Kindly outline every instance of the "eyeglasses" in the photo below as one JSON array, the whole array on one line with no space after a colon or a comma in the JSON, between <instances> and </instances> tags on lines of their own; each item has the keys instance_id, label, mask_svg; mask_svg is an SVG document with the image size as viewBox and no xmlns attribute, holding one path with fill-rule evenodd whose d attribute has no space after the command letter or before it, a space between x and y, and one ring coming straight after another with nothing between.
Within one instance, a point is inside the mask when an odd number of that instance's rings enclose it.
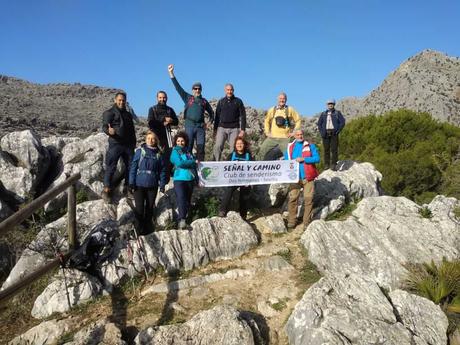
<instances>
[{"instance_id":1,"label":"eyeglasses","mask_svg":"<svg viewBox=\"0 0 460 345\"><path fill-rule=\"evenodd\" d=\"M200 90L202 89L198 87L194 87L193 90Z\"/></svg>"}]
</instances>

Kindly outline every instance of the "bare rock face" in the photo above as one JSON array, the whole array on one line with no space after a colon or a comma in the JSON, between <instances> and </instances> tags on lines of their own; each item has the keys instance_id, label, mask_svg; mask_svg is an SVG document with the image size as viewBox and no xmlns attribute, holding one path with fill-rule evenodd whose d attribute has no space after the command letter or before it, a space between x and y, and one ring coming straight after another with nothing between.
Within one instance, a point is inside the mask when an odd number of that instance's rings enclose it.
<instances>
[{"instance_id":1,"label":"bare rock face","mask_svg":"<svg viewBox=\"0 0 460 345\"><path fill-rule=\"evenodd\" d=\"M17 202L21 203L25 202L26 199L30 197L33 190L34 183L34 179L31 173L27 169L22 167L16 166L13 160L10 155L5 152L0 151L0 181L8 193L9 192L15 198Z\"/></svg>"},{"instance_id":2,"label":"bare rock face","mask_svg":"<svg viewBox=\"0 0 460 345\"><path fill-rule=\"evenodd\" d=\"M351 201L360 199L364 197L370 197L382 195L382 191L380 187L382 176L371 163L359 163L352 161L338 161L338 171L327 170L321 173L315 183L315 189L314 204L317 209L314 213L319 213L319 218L323 219L334 212L340 209Z\"/></svg>"},{"instance_id":3,"label":"bare rock face","mask_svg":"<svg viewBox=\"0 0 460 345\"><path fill-rule=\"evenodd\" d=\"M48 151L43 147L39 136L34 131L29 130L18 132L12 132L2 137L0 143L2 150L7 152L15 157L17 161L17 165L26 168L35 178L34 184L35 186L41 181L49 166L50 162L50 157Z\"/></svg>"},{"instance_id":4,"label":"bare rock face","mask_svg":"<svg viewBox=\"0 0 460 345\"><path fill-rule=\"evenodd\" d=\"M259 242L253 229L235 212L229 212L228 216L224 218L217 217L198 219L191 224L191 230L172 230L155 232L145 236L140 236L142 249L149 269L161 266L168 271L174 271L183 269L188 270L205 265L212 261L225 260L237 257L245 253ZM126 275L136 275L144 271L144 265L139 254L139 244L132 239L129 244L135 254L130 262L126 240L117 244L118 251L114 258L102 266L101 271L107 284L117 285Z\"/></svg>"},{"instance_id":5,"label":"bare rock face","mask_svg":"<svg viewBox=\"0 0 460 345\"><path fill-rule=\"evenodd\" d=\"M122 335L120 329L113 323L106 320L101 320L86 327L75 334L72 341L66 343L63 345L126 345L127 343L122 339Z\"/></svg>"},{"instance_id":6,"label":"bare rock face","mask_svg":"<svg viewBox=\"0 0 460 345\"><path fill-rule=\"evenodd\" d=\"M412 345L447 344L446 330L448 325L447 318L439 306L423 298L398 290L391 292L388 298L373 279L354 274L346 275L338 274L323 278L309 289L297 304L285 327L291 345L347 344L354 345L380 344L403 345Z\"/></svg>"},{"instance_id":7,"label":"bare rock face","mask_svg":"<svg viewBox=\"0 0 460 345\"><path fill-rule=\"evenodd\" d=\"M434 118L460 126L460 59L456 57L451 57L439 52L431 50L425 50L405 61L383 81L381 85L367 96L361 99L355 98L347 98L337 102L337 109L341 110L347 118L351 118L373 114L380 115L386 112L403 108L430 113Z\"/></svg>"},{"instance_id":8,"label":"bare rock face","mask_svg":"<svg viewBox=\"0 0 460 345\"><path fill-rule=\"evenodd\" d=\"M0 137L4 134L10 132L13 127L15 131L32 128L43 137L51 134L58 135L87 135L98 130L102 123L102 113L113 104L113 97L118 90L89 85L73 84L36 84L15 78L0 75Z\"/></svg>"},{"instance_id":9,"label":"bare rock face","mask_svg":"<svg viewBox=\"0 0 460 345\"><path fill-rule=\"evenodd\" d=\"M248 319L248 314L243 313L230 306L218 306L213 309L201 312L188 321L183 324L147 328L139 333L135 340L135 345L196 345L249 345L262 344L262 336L254 320Z\"/></svg>"},{"instance_id":10,"label":"bare rock face","mask_svg":"<svg viewBox=\"0 0 460 345\"><path fill-rule=\"evenodd\" d=\"M77 140L67 144L63 147L61 152L62 156L62 170L57 178L49 188L52 188L64 182L67 177L80 172L81 177L77 186L78 189L83 189L91 196L95 197L99 196L103 188L104 164L104 160L108 144L107 135L100 133L88 137L83 140ZM67 194L65 191L45 206L45 211L55 210L64 207L66 203Z\"/></svg>"},{"instance_id":11,"label":"bare rock face","mask_svg":"<svg viewBox=\"0 0 460 345\"><path fill-rule=\"evenodd\" d=\"M68 310L72 307L79 304L84 303L101 293L102 289L101 283L95 278L88 274L75 270L65 269L60 272L52 283L39 295L35 301L31 314L35 318L45 318L56 312L63 312Z\"/></svg>"},{"instance_id":12,"label":"bare rock face","mask_svg":"<svg viewBox=\"0 0 460 345\"><path fill-rule=\"evenodd\" d=\"M51 345L56 344L60 337L70 330L70 326L68 320L50 320L41 323L38 325L32 328L25 333L15 338L8 343L8 345L23 345L30 344Z\"/></svg>"},{"instance_id":13,"label":"bare rock face","mask_svg":"<svg viewBox=\"0 0 460 345\"><path fill-rule=\"evenodd\" d=\"M432 210L433 218L424 218L419 214L420 206L403 197L391 197L383 196L365 198L361 201L348 219L344 221L315 221L311 223L307 231L302 235L301 242L308 251L309 258L323 274L353 273L372 278L381 286L387 288L394 288L399 286L407 271L403 264L408 263L440 262L444 257L451 261L460 255L460 225L451 214L458 203L457 199L438 196L427 206Z\"/></svg>"}]
</instances>

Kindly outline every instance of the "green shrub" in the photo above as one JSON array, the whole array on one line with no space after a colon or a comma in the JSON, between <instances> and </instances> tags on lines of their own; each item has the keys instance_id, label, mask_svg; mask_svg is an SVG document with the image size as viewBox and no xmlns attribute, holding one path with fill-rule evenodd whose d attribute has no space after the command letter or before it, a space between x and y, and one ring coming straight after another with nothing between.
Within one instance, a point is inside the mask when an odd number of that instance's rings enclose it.
<instances>
[{"instance_id":1,"label":"green shrub","mask_svg":"<svg viewBox=\"0 0 460 345\"><path fill-rule=\"evenodd\" d=\"M421 207L418 212L424 218L428 218L428 219L433 217L431 210L428 207L424 206L425 207Z\"/></svg>"},{"instance_id":2,"label":"green shrub","mask_svg":"<svg viewBox=\"0 0 460 345\"><path fill-rule=\"evenodd\" d=\"M191 209L191 214L190 216L193 221L200 218L209 218L218 215L220 200L214 196L209 197L202 197L198 199Z\"/></svg>"},{"instance_id":3,"label":"green shrub","mask_svg":"<svg viewBox=\"0 0 460 345\"><path fill-rule=\"evenodd\" d=\"M456 161L460 146L460 128L446 123L440 123L426 113L418 113L407 110L390 111L382 116L369 116L350 121L341 133L340 158L371 162L383 174L382 187L387 194L395 196L404 196L421 203L429 202L435 194L443 194L460 198L460 162Z\"/></svg>"},{"instance_id":4,"label":"green shrub","mask_svg":"<svg viewBox=\"0 0 460 345\"><path fill-rule=\"evenodd\" d=\"M456 206L458 207L455 207L453 211L454 215L458 221L459 219L460 221L460 206Z\"/></svg>"}]
</instances>

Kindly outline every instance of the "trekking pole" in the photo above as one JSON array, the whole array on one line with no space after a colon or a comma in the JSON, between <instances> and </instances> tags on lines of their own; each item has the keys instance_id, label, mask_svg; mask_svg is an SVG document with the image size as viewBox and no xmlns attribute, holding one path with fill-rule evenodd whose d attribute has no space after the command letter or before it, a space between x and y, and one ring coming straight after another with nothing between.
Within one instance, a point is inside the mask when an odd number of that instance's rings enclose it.
<instances>
[{"instance_id":1,"label":"trekking pole","mask_svg":"<svg viewBox=\"0 0 460 345\"><path fill-rule=\"evenodd\" d=\"M67 300L68 304L69 310L72 308L71 304L70 299L67 282L65 272L65 268L64 257L62 253L58 251L57 256L59 259L61 264L60 264L62 271L66 293Z\"/></svg>"},{"instance_id":2,"label":"trekking pole","mask_svg":"<svg viewBox=\"0 0 460 345\"><path fill-rule=\"evenodd\" d=\"M166 132L168 143L168 147L171 148L173 147L172 139L171 134L172 133L170 125L169 124L165 126Z\"/></svg>"}]
</instances>

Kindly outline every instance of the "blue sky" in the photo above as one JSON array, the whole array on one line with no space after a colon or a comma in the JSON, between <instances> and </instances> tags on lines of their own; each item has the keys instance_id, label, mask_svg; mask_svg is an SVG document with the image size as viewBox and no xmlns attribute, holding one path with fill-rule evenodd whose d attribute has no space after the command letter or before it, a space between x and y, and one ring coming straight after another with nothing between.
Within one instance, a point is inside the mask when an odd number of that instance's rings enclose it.
<instances>
[{"instance_id":1,"label":"blue sky","mask_svg":"<svg viewBox=\"0 0 460 345\"><path fill-rule=\"evenodd\" d=\"M155 92L160 89L167 90L170 104L179 112L183 106L168 77L167 64L175 63L177 79L188 91L195 80L203 82L203 95L209 99L223 96L223 84L231 81L235 86L235 93L249 106L265 109L275 104L277 94L282 90L288 94L288 102L303 115L311 115L322 110L326 99L365 95L380 84L386 76L407 58L425 49L435 49L454 56L460 56L460 31L458 23L460 12L460 0L421 1L369 0L364 1L298 0L280 2L267 0L199 1L171 0L167 1L145 0L0 0L2 19L0 34L0 73L40 83L61 82L72 82L122 88L128 92L128 99L139 115L146 115L149 106L155 103Z\"/></svg>"}]
</instances>

